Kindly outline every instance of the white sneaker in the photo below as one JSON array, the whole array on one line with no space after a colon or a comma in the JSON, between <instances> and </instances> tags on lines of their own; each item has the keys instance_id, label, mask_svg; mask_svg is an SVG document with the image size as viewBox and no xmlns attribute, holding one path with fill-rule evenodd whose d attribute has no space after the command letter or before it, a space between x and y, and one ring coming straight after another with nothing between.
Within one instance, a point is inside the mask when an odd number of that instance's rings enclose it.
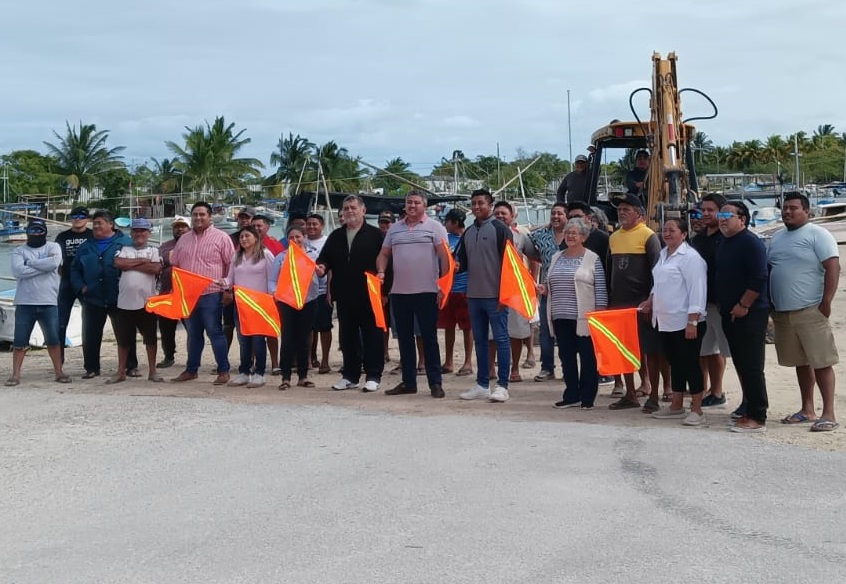
<instances>
[{"instance_id":1,"label":"white sneaker","mask_svg":"<svg viewBox=\"0 0 846 584\"><path fill-rule=\"evenodd\" d=\"M503 403L509 400L509 395L508 390L498 385L497 385L491 393L489 397L490 401L495 402Z\"/></svg>"},{"instance_id":2,"label":"white sneaker","mask_svg":"<svg viewBox=\"0 0 846 584\"><path fill-rule=\"evenodd\" d=\"M342 379L335 383L332 387L333 390L343 390L354 389L358 387L358 383L355 383L343 377Z\"/></svg>"},{"instance_id":3,"label":"white sneaker","mask_svg":"<svg viewBox=\"0 0 846 584\"><path fill-rule=\"evenodd\" d=\"M489 389L476 384L474 387L467 391L460 394L459 398L463 400L486 399L490 398L491 394Z\"/></svg>"},{"instance_id":4,"label":"white sneaker","mask_svg":"<svg viewBox=\"0 0 846 584\"><path fill-rule=\"evenodd\" d=\"M687 417L687 411L683 408L679 410L673 410L669 407L663 407L650 415L652 418L661 419L683 419Z\"/></svg>"},{"instance_id":5,"label":"white sneaker","mask_svg":"<svg viewBox=\"0 0 846 584\"><path fill-rule=\"evenodd\" d=\"M365 392L376 392L380 389L380 384L374 380L369 380L365 382L365 383L362 389Z\"/></svg>"},{"instance_id":6,"label":"white sneaker","mask_svg":"<svg viewBox=\"0 0 846 584\"><path fill-rule=\"evenodd\" d=\"M250 378L248 375L240 373L231 379L227 385L230 386L242 386L246 385L250 382Z\"/></svg>"},{"instance_id":7,"label":"white sneaker","mask_svg":"<svg viewBox=\"0 0 846 584\"><path fill-rule=\"evenodd\" d=\"M705 422L705 418L704 414L699 414L695 412L691 411L687 416L682 422L683 425L690 426L700 426Z\"/></svg>"},{"instance_id":8,"label":"white sneaker","mask_svg":"<svg viewBox=\"0 0 846 584\"><path fill-rule=\"evenodd\" d=\"M258 374L253 374L250 378L249 382L247 385L248 388L255 388L260 387L265 385L265 376Z\"/></svg>"}]
</instances>

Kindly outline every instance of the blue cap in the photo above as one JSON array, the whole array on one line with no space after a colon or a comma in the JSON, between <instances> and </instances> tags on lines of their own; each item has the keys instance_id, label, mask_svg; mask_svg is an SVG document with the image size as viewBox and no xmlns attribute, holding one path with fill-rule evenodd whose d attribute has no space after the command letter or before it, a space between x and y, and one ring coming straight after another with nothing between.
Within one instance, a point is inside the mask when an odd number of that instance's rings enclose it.
<instances>
[{"instance_id":1,"label":"blue cap","mask_svg":"<svg viewBox=\"0 0 846 584\"><path fill-rule=\"evenodd\" d=\"M130 229L142 229L150 231L152 228L152 223L148 219L144 218L138 218L133 220L132 221Z\"/></svg>"},{"instance_id":2,"label":"blue cap","mask_svg":"<svg viewBox=\"0 0 846 584\"><path fill-rule=\"evenodd\" d=\"M43 219L37 218L30 218L27 225L26 234L37 235L47 234L47 228L46 223Z\"/></svg>"}]
</instances>

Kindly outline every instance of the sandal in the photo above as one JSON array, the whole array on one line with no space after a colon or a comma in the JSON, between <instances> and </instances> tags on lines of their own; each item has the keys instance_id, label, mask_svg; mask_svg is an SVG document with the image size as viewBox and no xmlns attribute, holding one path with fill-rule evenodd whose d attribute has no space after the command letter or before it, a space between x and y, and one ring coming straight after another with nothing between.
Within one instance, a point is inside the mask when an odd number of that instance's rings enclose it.
<instances>
[{"instance_id":1,"label":"sandal","mask_svg":"<svg viewBox=\"0 0 846 584\"><path fill-rule=\"evenodd\" d=\"M636 400L631 400L625 397L613 403L608 406L610 410L619 410L641 408L640 403Z\"/></svg>"},{"instance_id":2,"label":"sandal","mask_svg":"<svg viewBox=\"0 0 846 584\"><path fill-rule=\"evenodd\" d=\"M82 377L82 379L92 379L99 376L100 374L99 372L91 371L87 371Z\"/></svg>"},{"instance_id":3,"label":"sandal","mask_svg":"<svg viewBox=\"0 0 846 584\"><path fill-rule=\"evenodd\" d=\"M470 367L462 367L456 374L456 376L465 376L472 375L474 372L472 368Z\"/></svg>"},{"instance_id":4,"label":"sandal","mask_svg":"<svg viewBox=\"0 0 846 584\"><path fill-rule=\"evenodd\" d=\"M19 385L20 381L19 379L14 378L10 378L6 380L5 385L6 386L10 387Z\"/></svg>"},{"instance_id":5,"label":"sandal","mask_svg":"<svg viewBox=\"0 0 846 584\"><path fill-rule=\"evenodd\" d=\"M315 358L314 357L311 361L311 368L317 368L320 366L320 362Z\"/></svg>"},{"instance_id":6,"label":"sandal","mask_svg":"<svg viewBox=\"0 0 846 584\"><path fill-rule=\"evenodd\" d=\"M514 373L509 376L509 382L515 383L524 381L519 373Z\"/></svg>"},{"instance_id":7,"label":"sandal","mask_svg":"<svg viewBox=\"0 0 846 584\"><path fill-rule=\"evenodd\" d=\"M522 364L522 368L527 369L531 369L535 367L536 363L534 359L528 359Z\"/></svg>"},{"instance_id":8,"label":"sandal","mask_svg":"<svg viewBox=\"0 0 846 584\"><path fill-rule=\"evenodd\" d=\"M781 420L782 423L790 425L808 423L813 423L817 422L817 419L812 419L805 415L801 412L797 412L787 416Z\"/></svg>"},{"instance_id":9,"label":"sandal","mask_svg":"<svg viewBox=\"0 0 846 584\"><path fill-rule=\"evenodd\" d=\"M65 374L63 374L56 377L55 376L55 381L59 383L71 383L72 381L71 377Z\"/></svg>"},{"instance_id":10,"label":"sandal","mask_svg":"<svg viewBox=\"0 0 846 584\"><path fill-rule=\"evenodd\" d=\"M831 420L823 419L817 419L812 425L810 429L811 432L820 432L831 431L835 430L839 427L839 423Z\"/></svg>"},{"instance_id":11,"label":"sandal","mask_svg":"<svg viewBox=\"0 0 846 584\"><path fill-rule=\"evenodd\" d=\"M151 374L153 375L148 375L148 381L155 382L157 383L164 382L164 379L161 375L157 374Z\"/></svg>"},{"instance_id":12,"label":"sandal","mask_svg":"<svg viewBox=\"0 0 846 584\"><path fill-rule=\"evenodd\" d=\"M654 400L648 399L644 405L641 409L642 413L649 414L656 412L660 410L660 406L658 402Z\"/></svg>"},{"instance_id":13,"label":"sandal","mask_svg":"<svg viewBox=\"0 0 846 584\"><path fill-rule=\"evenodd\" d=\"M116 374L108 379L105 384L115 384L119 383L127 381L126 380L126 376L124 375Z\"/></svg>"},{"instance_id":14,"label":"sandal","mask_svg":"<svg viewBox=\"0 0 846 584\"><path fill-rule=\"evenodd\" d=\"M651 395L651 391L646 391L642 389L639 389L635 391L635 397L638 398L647 398Z\"/></svg>"},{"instance_id":15,"label":"sandal","mask_svg":"<svg viewBox=\"0 0 846 584\"><path fill-rule=\"evenodd\" d=\"M134 378L141 377L141 375L140 371L136 368L128 370L127 372L127 376L130 377Z\"/></svg>"},{"instance_id":16,"label":"sandal","mask_svg":"<svg viewBox=\"0 0 846 584\"><path fill-rule=\"evenodd\" d=\"M291 385L290 380L284 380L278 385L278 390L283 391L290 389Z\"/></svg>"},{"instance_id":17,"label":"sandal","mask_svg":"<svg viewBox=\"0 0 846 584\"><path fill-rule=\"evenodd\" d=\"M454 373L453 372L453 368L451 367L442 366L442 374Z\"/></svg>"},{"instance_id":18,"label":"sandal","mask_svg":"<svg viewBox=\"0 0 846 584\"><path fill-rule=\"evenodd\" d=\"M612 390L610 397L615 398L620 398L625 397L626 393L624 386L619 386L615 385Z\"/></svg>"},{"instance_id":19,"label":"sandal","mask_svg":"<svg viewBox=\"0 0 846 584\"><path fill-rule=\"evenodd\" d=\"M331 368L328 366L323 367L321 366L318 370L318 374L327 374L331 372Z\"/></svg>"},{"instance_id":20,"label":"sandal","mask_svg":"<svg viewBox=\"0 0 846 584\"><path fill-rule=\"evenodd\" d=\"M298 388L299 387L308 388L314 388L315 384L311 381L307 379L300 379L297 383Z\"/></svg>"}]
</instances>

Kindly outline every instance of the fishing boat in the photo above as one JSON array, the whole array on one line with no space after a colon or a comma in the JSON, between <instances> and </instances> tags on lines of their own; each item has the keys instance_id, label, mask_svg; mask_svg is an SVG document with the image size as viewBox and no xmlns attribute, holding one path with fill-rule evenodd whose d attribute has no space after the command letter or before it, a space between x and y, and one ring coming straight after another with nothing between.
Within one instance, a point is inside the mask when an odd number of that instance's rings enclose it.
<instances>
[{"instance_id":1,"label":"fishing boat","mask_svg":"<svg viewBox=\"0 0 846 584\"><path fill-rule=\"evenodd\" d=\"M0 292L0 341L11 343L14 339L15 319L15 307L14 303L15 289ZM76 302L72 309L65 341L65 346L81 346L82 342L81 306ZM36 324L29 340L29 345L35 347L44 347L44 336L39 324Z\"/></svg>"}]
</instances>

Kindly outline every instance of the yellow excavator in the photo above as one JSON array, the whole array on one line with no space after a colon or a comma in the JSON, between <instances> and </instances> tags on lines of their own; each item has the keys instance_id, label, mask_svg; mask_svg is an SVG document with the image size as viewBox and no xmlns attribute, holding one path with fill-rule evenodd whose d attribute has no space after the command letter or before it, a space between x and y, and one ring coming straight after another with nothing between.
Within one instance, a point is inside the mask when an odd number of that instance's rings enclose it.
<instances>
[{"instance_id":1,"label":"yellow excavator","mask_svg":"<svg viewBox=\"0 0 846 584\"><path fill-rule=\"evenodd\" d=\"M692 143L696 131L691 121L715 118L718 113L716 105L704 92L691 88L678 89L676 67L677 56L672 51L665 59L657 52L652 55L653 67L652 88L644 87L634 90L629 97L629 105L635 120L630 122L615 120L592 134L589 161L588 200L606 211L611 221L616 221L616 199L626 194L625 190L621 192L606 192L607 198L603 201L599 196L599 184L602 177L602 162L605 151L611 149L641 149L649 151L649 160L642 188L637 189L646 210L648 223L654 229L658 228L666 218L681 216L693 207L699 198ZM687 92L692 92L704 98L713 109L713 114L683 119L680 97ZM634 104L634 97L643 92L649 92L650 119L646 122L639 117Z\"/></svg>"}]
</instances>

